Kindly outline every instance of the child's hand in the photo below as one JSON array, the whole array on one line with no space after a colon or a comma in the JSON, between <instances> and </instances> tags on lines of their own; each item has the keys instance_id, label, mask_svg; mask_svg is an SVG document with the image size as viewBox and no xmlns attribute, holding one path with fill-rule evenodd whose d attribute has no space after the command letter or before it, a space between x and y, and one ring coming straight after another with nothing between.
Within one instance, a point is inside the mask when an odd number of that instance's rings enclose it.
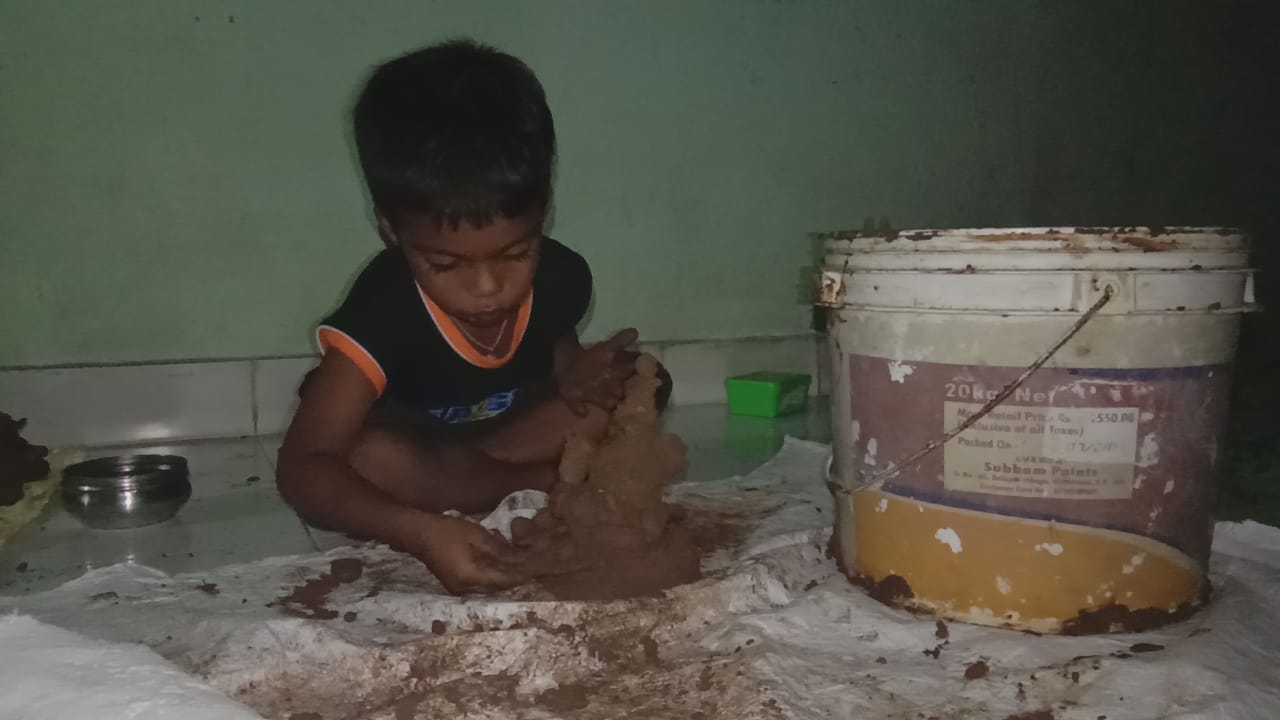
<instances>
[{"instance_id":1,"label":"child's hand","mask_svg":"<svg viewBox=\"0 0 1280 720\"><path fill-rule=\"evenodd\" d=\"M609 339L585 349L572 358L557 379L560 396L577 416L586 416L590 404L607 411L612 411L623 396L623 384L635 371L635 361L638 354L628 349L638 341L638 332L632 328L619 332Z\"/></svg>"},{"instance_id":2,"label":"child's hand","mask_svg":"<svg viewBox=\"0 0 1280 720\"><path fill-rule=\"evenodd\" d=\"M526 574L516 566L518 552L501 537L472 522L459 518L444 516L433 516L414 537L406 538L405 549L423 562L450 593L457 594L488 592L514 587L528 580Z\"/></svg>"}]
</instances>

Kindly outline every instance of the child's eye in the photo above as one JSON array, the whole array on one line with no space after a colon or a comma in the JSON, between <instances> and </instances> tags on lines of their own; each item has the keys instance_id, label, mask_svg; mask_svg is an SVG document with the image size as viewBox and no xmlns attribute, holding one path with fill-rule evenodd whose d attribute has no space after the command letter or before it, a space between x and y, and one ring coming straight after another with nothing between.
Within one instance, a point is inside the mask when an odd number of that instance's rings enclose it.
<instances>
[{"instance_id":1,"label":"child's eye","mask_svg":"<svg viewBox=\"0 0 1280 720\"><path fill-rule=\"evenodd\" d=\"M429 271L440 273L452 271L460 267L460 263L456 260L450 259L444 256L427 256L419 255L418 259Z\"/></svg>"}]
</instances>

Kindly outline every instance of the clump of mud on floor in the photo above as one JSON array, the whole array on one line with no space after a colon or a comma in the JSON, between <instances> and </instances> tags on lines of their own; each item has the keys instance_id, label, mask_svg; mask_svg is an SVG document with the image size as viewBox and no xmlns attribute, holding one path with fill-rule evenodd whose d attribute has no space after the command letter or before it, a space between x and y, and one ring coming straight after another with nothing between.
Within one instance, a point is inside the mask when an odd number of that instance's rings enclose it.
<instances>
[{"instance_id":1,"label":"clump of mud on floor","mask_svg":"<svg viewBox=\"0 0 1280 720\"><path fill-rule=\"evenodd\" d=\"M20 434L26 424L26 419L15 419L0 411L0 505L13 505L23 498L26 484L44 479L48 475L50 468L47 461L48 449L42 446L32 445L22 438Z\"/></svg>"},{"instance_id":2,"label":"clump of mud on floor","mask_svg":"<svg viewBox=\"0 0 1280 720\"><path fill-rule=\"evenodd\" d=\"M341 585L353 583L360 579L364 572L364 563L358 558L339 558L331 561L330 570L293 588L290 593L279 598L273 605L279 606L287 614L310 619L329 620L339 617L339 613L326 606L328 595ZM204 586L199 586L202 591L209 592ZM216 585L213 590L216 595ZM354 616L348 622L355 620Z\"/></svg>"},{"instance_id":3,"label":"clump of mud on floor","mask_svg":"<svg viewBox=\"0 0 1280 720\"><path fill-rule=\"evenodd\" d=\"M911 610L910 603L915 597L913 590L904 578L892 573L877 581L865 575L856 575L852 577L852 582L861 587L875 600L888 606ZM940 628L946 626L939 621Z\"/></svg>"},{"instance_id":4,"label":"clump of mud on floor","mask_svg":"<svg viewBox=\"0 0 1280 720\"><path fill-rule=\"evenodd\" d=\"M657 360L643 354L636 361L636 373L626 382L624 397L612 415L603 439L596 443L580 437L569 437L560 465L560 481L550 493L548 506L533 518L512 521L512 541L525 552L527 572L559 600L607 600L650 595L700 578L700 557L693 536L682 522L682 510L663 501L664 488L685 467L686 447L676 435L659 432L655 398L660 384Z\"/></svg>"}]
</instances>

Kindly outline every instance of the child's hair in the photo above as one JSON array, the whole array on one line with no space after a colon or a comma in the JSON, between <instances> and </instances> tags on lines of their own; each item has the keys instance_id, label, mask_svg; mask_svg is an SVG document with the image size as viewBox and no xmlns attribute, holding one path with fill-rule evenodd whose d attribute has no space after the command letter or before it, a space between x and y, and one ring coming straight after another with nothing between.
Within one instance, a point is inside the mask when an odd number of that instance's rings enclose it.
<instances>
[{"instance_id":1,"label":"child's hair","mask_svg":"<svg viewBox=\"0 0 1280 720\"><path fill-rule=\"evenodd\" d=\"M413 52L378 66L361 93L354 109L354 132L360 162L375 208L393 224L407 214L425 214L454 228L464 221L479 228L499 218L511 218L545 208L549 202L556 149L554 126L543 88L531 70L517 58L471 40L455 40Z\"/></svg>"}]
</instances>

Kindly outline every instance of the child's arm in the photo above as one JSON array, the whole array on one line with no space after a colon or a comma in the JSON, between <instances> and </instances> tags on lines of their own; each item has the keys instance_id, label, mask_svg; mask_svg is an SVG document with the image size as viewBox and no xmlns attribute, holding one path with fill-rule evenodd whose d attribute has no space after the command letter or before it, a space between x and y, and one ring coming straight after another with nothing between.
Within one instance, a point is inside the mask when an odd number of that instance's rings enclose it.
<instances>
[{"instance_id":1,"label":"child's arm","mask_svg":"<svg viewBox=\"0 0 1280 720\"><path fill-rule=\"evenodd\" d=\"M277 482L281 494L302 516L320 526L341 529L356 535L389 542L398 525L416 523L418 511L406 507L356 474L348 462L362 432L366 417L376 397L374 388L361 374L357 367L339 353L326 353L319 367L311 375L279 452Z\"/></svg>"},{"instance_id":2,"label":"child's arm","mask_svg":"<svg viewBox=\"0 0 1280 720\"><path fill-rule=\"evenodd\" d=\"M349 460L363 432L367 415L377 396L374 388L355 364L339 353L329 352L311 377L278 455L277 484L283 498L305 518L317 524L398 547L420 558L451 592L461 592L510 586L524 580L519 574L503 568L503 560L511 549L484 529L466 521L421 510L397 500L355 472Z\"/></svg>"}]
</instances>

